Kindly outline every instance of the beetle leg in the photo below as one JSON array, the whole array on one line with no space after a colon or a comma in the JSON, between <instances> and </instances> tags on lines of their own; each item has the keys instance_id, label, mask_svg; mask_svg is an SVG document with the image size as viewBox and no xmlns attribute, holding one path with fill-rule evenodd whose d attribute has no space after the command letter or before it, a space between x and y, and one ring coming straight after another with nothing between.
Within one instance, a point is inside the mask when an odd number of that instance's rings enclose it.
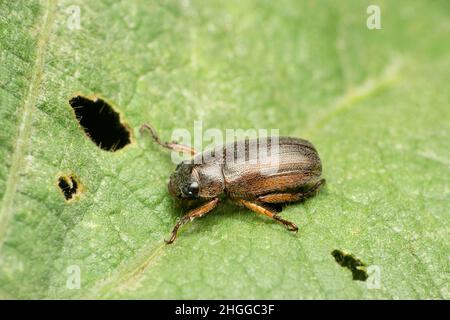
<instances>
[{"instance_id":1,"label":"beetle leg","mask_svg":"<svg viewBox=\"0 0 450 320\"><path fill-rule=\"evenodd\" d=\"M206 203L201 206L190 211L179 220L174 227L172 231L171 237L169 240L165 240L166 243L169 244L173 243L177 236L178 229L183 225L190 221L191 221L195 218L200 217L206 214L215 208L218 204L219 200L218 198L214 198L214 199Z\"/></svg>"},{"instance_id":2,"label":"beetle leg","mask_svg":"<svg viewBox=\"0 0 450 320\"><path fill-rule=\"evenodd\" d=\"M280 203L295 202L302 201L314 195L320 188L325 182L325 179L322 179L319 181L309 189L305 192L295 193L278 193L270 194L258 197L258 200L264 203Z\"/></svg>"},{"instance_id":3,"label":"beetle leg","mask_svg":"<svg viewBox=\"0 0 450 320\"><path fill-rule=\"evenodd\" d=\"M162 142L157 134L155 129L149 124L146 123L141 126L140 130L141 134L145 131L148 131L156 143L163 147L174 151L181 152L185 154L193 155L197 154L195 149L185 145L179 144L175 141L169 142Z\"/></svg>"},{"instance_id":4,"label":"beetle leg","mask_svg":"<svg viewBox=\"0 0 450 320\"><path fill-rule=\"evenodd\" d=\"M296 224L282 218L277 214L258 204L254 202L246 201L248 200L239 199L238 202L239 202L249 209L257 213L264 215L277 221L285 225L289 231L292 231L297 232L298 228Z\"/></svg>"}]
</instances>

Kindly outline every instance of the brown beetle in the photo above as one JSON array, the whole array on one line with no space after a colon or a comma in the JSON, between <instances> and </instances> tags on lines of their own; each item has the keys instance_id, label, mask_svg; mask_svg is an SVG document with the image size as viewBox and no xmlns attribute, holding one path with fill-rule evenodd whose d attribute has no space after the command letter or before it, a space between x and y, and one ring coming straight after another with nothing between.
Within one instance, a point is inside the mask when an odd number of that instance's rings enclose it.
<instances>
[{"instance_id":1,"label":"brown beetle","mask_svg":"<svg viewBox=\"0 0 450 320\"><path fill-rule=\"evenodd\" d=\"M302 201L314 195L326 181L321 179L322 165L316 149L310 142L302 139L290 137L276 137L277 143L273 143L274 138L262 138L251 140L241 140L207 152L197 153L193 148L173 142L161 142L155 130L149 124L143 124L141 131L148 130L155 142L166 148L194 156L191 160L181 162L170 177L168 188L172 196L182 200L198 200L202 204L190 211L179 220L173 229L171 237L166 243L170 244L176 239L178 230L184 224L213 210L219 204L219 198L227 197L236 203L242 205L255 212L273 219L285 225L289 231L297 232L298 228L294 223L280 217L276 212L281 210L275 206L282 204ZM277 156L277 161L263 161L259 149L262 145L271 153L264 160L272 160Z\"/></svg>"}]
</instances>

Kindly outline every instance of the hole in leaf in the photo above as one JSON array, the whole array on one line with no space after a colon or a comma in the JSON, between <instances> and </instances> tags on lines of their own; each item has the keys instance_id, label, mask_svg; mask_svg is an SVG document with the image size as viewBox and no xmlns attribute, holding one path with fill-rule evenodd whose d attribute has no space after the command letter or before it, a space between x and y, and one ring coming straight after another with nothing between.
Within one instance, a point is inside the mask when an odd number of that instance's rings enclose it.
<instances>
[{"instance_id":1,"label":"hole in leaf","mask_svg":"<svg viewBox=\"0 0 450 320\"><path fill-rule=\"evenodd\" d=\"M72 175L68 176L60 176L58 180L58 186L61 190L66 200L70 200L80 193L80 184L76 178Z\"/></svg>"},{"instance_id":2,"label":"hole in leaf","mask_svg":"<svg viewBox=\"0 0 450 320\"><path fill-rule=\"evenodd\" d=\"M366 269L367 265L353 255L337 249L332 251L332 255L340 266L347 268L352 272L353 280L366 281L368 277L367 271Z\"/></svg>"},{"instance_id":3,"label":"hole in leaf","mask_svg":"<svg viewBox=\"0 0 450 320\"><path fill-rule=\"evenodd\" d=\"M130 132L126 125L122 124L120 120L120 115L106 102L99 98L89 99L82 96L77 96L68 101L75 112L76 118L84 130L88 137L102 149L113 152L123 148L131 142Z\"/></svg>"}]
</instances>

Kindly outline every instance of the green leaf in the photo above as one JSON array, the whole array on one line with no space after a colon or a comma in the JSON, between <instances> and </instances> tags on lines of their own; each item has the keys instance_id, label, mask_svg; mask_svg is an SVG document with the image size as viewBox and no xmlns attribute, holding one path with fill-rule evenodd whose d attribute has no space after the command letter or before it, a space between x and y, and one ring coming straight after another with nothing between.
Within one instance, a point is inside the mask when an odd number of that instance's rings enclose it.
<instances>
[{"instance_id":1,"label":"green leaf","mask_svg":"<svg viewBox=\"0 0 450 320\"><path fill-rule=\"evenodd\" d=\"M0 159L0 296L4 298L344 298L449 298L449 216L450 122L448 76L450 69L448 1L323 1L317 2L303 1L46 1L1 1L0 6ZM194 121L202 121L204 129L251 128L280 129L280 134L307 138L315 144L321 154L327 186L315 197L302 204L288 205L281 215L299 225L298 235L287 232L282 226L229 203L214 212L183 227L176 242L168 247L163 242L183 210L169 197L166 182L174 167L169 154L137 132L142 122L152 123L165 141L177 127L193 131ZM132 143L115 152L105 151L90 140L78 123L68 100L77 95L101 97L120 113L121 121L132 129ZM366 8L375 3L381 8L381 30L368 30ZM61 177L73 189L72 177L77 184L75 196L67 201L59 185ZM368 272L369 280L353 280L352 272ZM73 287L79 270L80 288ZM76 20L78 8L80 14L79 29Z\"/></svg>"}]
</instances>

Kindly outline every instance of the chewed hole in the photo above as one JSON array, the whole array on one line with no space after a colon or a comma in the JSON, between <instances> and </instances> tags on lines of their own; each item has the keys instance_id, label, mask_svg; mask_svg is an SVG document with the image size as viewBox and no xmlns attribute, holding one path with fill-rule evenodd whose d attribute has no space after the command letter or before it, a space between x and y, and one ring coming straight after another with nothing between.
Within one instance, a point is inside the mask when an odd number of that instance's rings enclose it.
<instances>
[{"instance_id":1,"label":"chewed hole","mask_svg":"<svg viewBox=\"0 0 450 320\"><path fill-rule=\"evenodd\" d=\"M120 115L106 102L99 98L95 98L92 100L82 96L76 96L69 101L69 102L75 113L77 119L87 135L96 145L105 150L114 152L122 148L131 143L130 130L120 120Z\"/></svg>"},{"instance_id":2,"label":"chewed hole","mask_svg":"<svg viewBox=\"0 0 450 320\"><path fill-rule=\"evenodd\" d=\"M336 249L332 251L332 255L335 259L338 264L343 267L348 269L352 272L353 280L364 281L368 280L367 265L352 254Z\"/></svg>"},{"instance_id":3,"label":"chewed hole","mask_svg":"<svg viewBox=\"0 0 450 320\"><path fill-rule=\"evenodd\" d=\"M66 200L70 200L72 199L81 192L80 188L80 184L76 177L72 175L68 176L60 176L58 180L58 186L62 192Z\"/></svg>"}]
</instances>

